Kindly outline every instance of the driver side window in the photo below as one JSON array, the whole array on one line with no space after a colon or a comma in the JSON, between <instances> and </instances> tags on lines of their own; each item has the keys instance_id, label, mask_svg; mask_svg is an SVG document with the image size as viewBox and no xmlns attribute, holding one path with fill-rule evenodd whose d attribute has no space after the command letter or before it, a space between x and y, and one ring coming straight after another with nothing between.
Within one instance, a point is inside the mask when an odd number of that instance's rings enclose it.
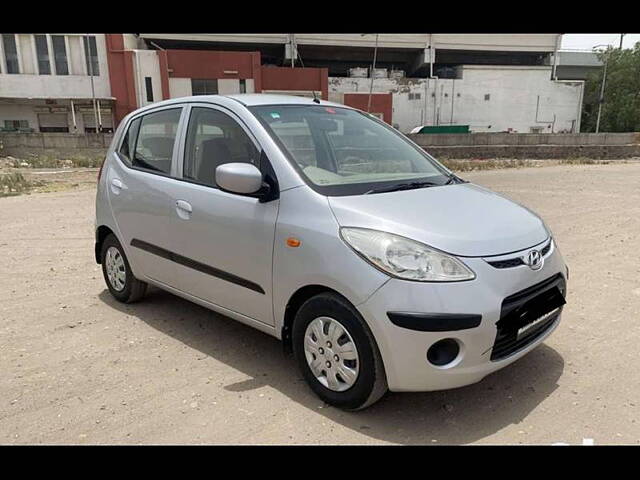
<instances>
[{"instance_id":1,"label":"driver side window","mask_svg":"<svg viewBox=\"0 0 640 480\"><path fill-rule=\"evenodd\" d=\"M191 111L187 132L184 160L183 177L201 184L216 187L215 178L215 170L220 165L228 163L250 163L260 168L259 161L260 155L254 144L239 124L227 114L211 108L199 107L194 107Z\"/></svg>"}]
</instances>

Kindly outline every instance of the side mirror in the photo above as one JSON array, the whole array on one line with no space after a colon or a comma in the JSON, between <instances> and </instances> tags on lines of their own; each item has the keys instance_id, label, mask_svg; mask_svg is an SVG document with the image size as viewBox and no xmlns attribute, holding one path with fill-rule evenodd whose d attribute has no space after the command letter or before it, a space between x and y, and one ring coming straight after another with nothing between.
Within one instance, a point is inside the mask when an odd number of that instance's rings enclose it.
<instances>
[{"instance_id":1,"label":"side mirror","mask_svg":"<svg viewBox=\"0 0 640 480\"><path fill-rule=\"evenodd\" d=\"M263 180L262 172L255 166L248 163L228 163L216 167L215 176L216 183L220 188L229 192L241 194L252 194L256 193L262 188Z\"/></svg>"}]
</instances>

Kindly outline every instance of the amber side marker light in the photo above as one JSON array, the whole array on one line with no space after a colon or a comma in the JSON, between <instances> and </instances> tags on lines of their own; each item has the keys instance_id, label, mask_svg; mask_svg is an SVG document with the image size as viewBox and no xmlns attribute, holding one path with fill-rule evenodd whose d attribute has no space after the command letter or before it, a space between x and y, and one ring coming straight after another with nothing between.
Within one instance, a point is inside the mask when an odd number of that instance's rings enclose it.
<instances>
[{"instance_id":1,"label":"amber side marker light","mask_svg":"<svg viewBox=\"0 0 640 480\"><path fill-rule=\"evenodd\" d=\"M301 245L301 241L298 239L294 237L288 237L286 240L286 242L287 246L295 248L299 247Z\"/></svg>"}]
</instances>

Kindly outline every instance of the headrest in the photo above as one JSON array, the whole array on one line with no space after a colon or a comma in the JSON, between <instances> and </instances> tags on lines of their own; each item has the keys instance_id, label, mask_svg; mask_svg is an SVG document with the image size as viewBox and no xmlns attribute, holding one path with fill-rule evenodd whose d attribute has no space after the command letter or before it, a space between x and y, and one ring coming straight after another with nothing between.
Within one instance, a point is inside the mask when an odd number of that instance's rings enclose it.
<instances>
[{"instance_id":1,"label":"headrest","mask_svg":"<svg viewBox=\"0 0 640 480\"><path fill-rule=\"evenodd\" d=\"M227 145L227 139L223 138L215 138L202 142L201 159L197 176L201 181L208 182L213 182L215 177L215 171L218 166L232 161L231 153Z\"/></svg>"},{"instance_id":2,"label":"headrest","mask_svg":"<svg viewBox=\"0 0 640 480\"><path fill-rule=\"evenodd\" d=\"M152 155L159 158L171 158L174 144L174 138L168 137L147 137L142 140L143 146L151 151Z\"/></svg>"}]
</instances>

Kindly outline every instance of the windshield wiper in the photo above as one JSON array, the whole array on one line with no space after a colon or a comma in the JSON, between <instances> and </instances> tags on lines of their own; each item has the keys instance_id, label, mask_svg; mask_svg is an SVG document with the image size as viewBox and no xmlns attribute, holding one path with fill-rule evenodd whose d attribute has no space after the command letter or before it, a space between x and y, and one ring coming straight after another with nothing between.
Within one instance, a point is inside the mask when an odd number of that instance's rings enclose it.
<instances>
[{"instance_id":1,"label":"windshield wiper","mask_svg":"<svg viewBox=\"0 0 640 480\"><path fill-rule=\"evenodd\" d=\"M443 184L433 182L425 181L416 181L414 182L403 183L395 184L390 186L377 188L369 190L364 194L381 193L403 190L407 190L435 186L439 186Z\"/></svg>"},{"instance_id":2,"label":"windshield wiper","mask_svg":"<svg viewBox=\"0 0 640 480\"><path fill-rule=\"evenodd\" d=\"M465 180L452 173L449 175L449 179L447 181L444 185L448 185L456 183L467 183L469 182Z\"/></svg>"}]
</instances>

